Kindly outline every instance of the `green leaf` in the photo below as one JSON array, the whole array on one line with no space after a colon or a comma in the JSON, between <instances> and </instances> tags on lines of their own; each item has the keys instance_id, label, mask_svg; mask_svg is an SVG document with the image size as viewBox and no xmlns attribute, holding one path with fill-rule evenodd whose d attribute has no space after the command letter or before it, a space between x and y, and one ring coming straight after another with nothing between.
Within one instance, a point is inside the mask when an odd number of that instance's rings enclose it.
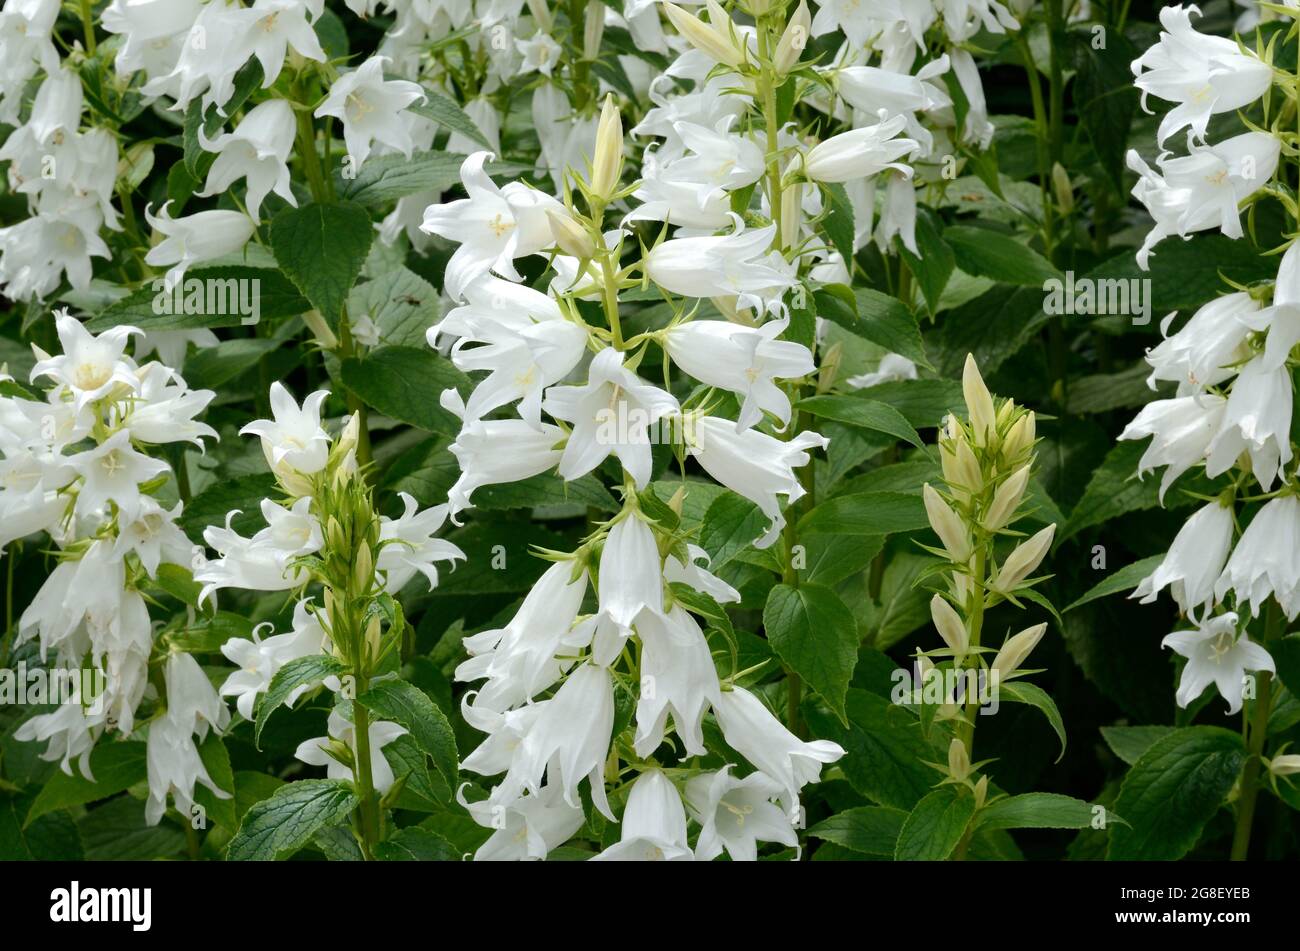
<instances>
[{"instance_id":1,"label":"green leaf","mask_svg":"<svg viewBox=\"0 0 1300 951\"><path fill-rule=\"evenodd\" d=\"M198 751L203 764L214 784L223 791L231 795L226 798L219 798L203 784L196 785L194 792L194 802L205 810L207 817L233 834L239 826L234 797L235 785L230 757L221 737L212 731L199 747ZM191 816L183 816L181 821L189 821Z\"/></svg>"},{"instance_id":2,"label":"green leaf","mask_svg":"<svg viewBox=\"0 0 1300 951\"><path fill-rule=\"evenodd\" d=\"M460 851L448 841L430 830L416 826L402 829L391 838L377 845L375 852L376 858L383 861L459 861L462 857Z\"/></svg>"},{"instance_id":3,"label":"green leaf","mask_svg":"<svg viewBox=\"0 0 1300 951\"><path fill-rule=\"evenodd\" d=\"M288 700L289 696L301 687L311 687L319 684L328 677L341 675L348 670L347 665L330 655L320 654L297 658L288 662L276 672L266 693L258 703L255 716L255 742L259 743L262 731L271 714Z\"/></svg>"},{"instance_id":4,"label":"green leaf","mask_svg":"<svg viewBox=\"0 0 1300 951\"><path fill-rule=\"evenodd\" d=\"M800 537L799 544L803 546L806 554L805 567L799 570L806 581L828 586L832 586L866 569L884 545L885 536L852 536L809 534Z\"/></svg>"},{"instance_id":5,"label":"green leaf","mask_svg":"<svg viewBox=\"0 0 1300 951\"><path fill-rule=\"evenodd\" d=\"M424 86L425 102L416 102L407 106L407 110L430 120L451 131L457 132L486 149L492 146L467 113L454 101Z\"/></svg>"},{"instance_id":6,"label":"green leaf","mask_svg":"<svg viewBox=\"0 0 1300 951\"><path fill-rule=\"evenodd\" d=\"M1067 522L1056 534L1056 546L1084 529L1107 522L1129 512L1155 508L1160 504L1158 493L1160 475L1148 473L1142 480L1136 476L1138 462L1145 450L1144 441L1122 441L1110 450L1100 466L1095 469L1083 495L1071 511ZM1194 501L1174 487L1165 496L1165 507L1172 508ZM1200 475L1190 485L1202 490L1210 486Z\"/></svg>"},{"instance_id":7,"label":"green leaf","mask_svg":"<svg viewBox=\"0 0 1300 951\"><path fill-rule=\"evenodd\" d=\"M354 288L349 297L349 314L354 318L363 314L369 316L377 328L381 344L398 345L422 348L426 346L426 330L437 321L440 309L438 293L428 282L404 267L399 267Z\"/></svg>"},{"instance_id":8,"label":"green leaf","mask_svg":"<svg viewBox=\"0 0 1300 951\"><path fill-rule=\"evenodd\" d=\"M251 639L253 624L249 618L232 612L219 611L211 617L199 616L194 623L187 626L182 630L168 635L167 642L173 647L189 653L218 653L223 645L232 638Z\"/></svg>"},{"instance_id":9,"label":"green leaf","mask_svg":"<svg viewBox=\"0 0 1300 951\"><path fill-rule=\"evenodd\" d=\"M354 394L380 413L430 432L453 436L460 431L460 419L439 405L439 396L444 389L451 388L468 391L469 383L465 376L447 360L429 349L404 346L386 346L375 349L363 358L348 358L341 363L341 382Z\"/></svg>"},{"instance_id":10,"label":"green leaf","mask_svg":"<svg viewBox=\"0 0 1300 951\"><path fill-rule=\"evenodd\" d=\"M25 824L22 817L30 812L31 795L16 795L0 792L0 861L80 861L85 857L77 826L67 813L57 812L42 816Z\"/></svg>"},{"instance_id":11,"label":"green leaf","mask_svg":"<svg viewBox=\"0 0 1300 951\"><path fill-rule=\"evenodd\" d=\"M763 619L766 636L776 653L818 693L846 726L845 696L857 659L859 640L853 615L834 591L826 587L811 583L795 587L781 583L770 590L764 609Z\"/></svg>"},{"instance_id":12,"label":"green leaf","mask_svg":"<svg viewBox=\"0 0 1300 951\"><path fill-rule=\"evenodd\" d=\"M1293 633L1269 644L1269 650L1274 659L1278 677L1292 695L1300 697L1300 633Z\"/></svg>"},{"instance_id":13,"label":"green leaf","mask_svg":"<svg viewBox=\"0 0 1300 951\"><path fill-rule=\"evenodd\" d=\"M952 250L957 266L966 273L1013 285L1040 286L1049 279L1058 279L1062 276L1042 255L1005 234L985 228L961 225L949 227L944 231L943 239Z\"/></svg>"},{"instance_id":14,"label":"green leaf","mask_svg":"<svg viewBox=\"0 0 1300 951\"><path fill-rule=\"evenodd\" d=\"M395 678L372 683L369 690L356 700L380 717L406 727L424 752L430 755L449 789L454 790L458 787L458 756L454 734L446 717L433 701L418 688L407 682Z\"/></svg>"},{"instance_id":15,"label":"green leaf","mask_svg":"<svg viewBox=\"0 0 1300 951\"><path fill-rule=\"evenodd\" d=\"M913 254L903 243L900 237L895 240L894 246L914 277L931 316L938 312L944 290L955 269L954 253L939 232L941 222L931 208L922 207L917 210L915 236L918 254Z\"/></svg>"},{"instance_id":16,"label":"green leaf","mask_svg":"<svg viewBox=\"0 0 1300 951\"><path fill-rule=\"evenodd\" d=\"M194 388L218 388L256 365L260 360L280 347L284 341L277 339L244 337L222 341L216 345L199 350L188 359L185 366L185 379Z\"/></svg>"},{"instance_id":17,"label":"green leaf","mask_svg":"<svg viewBox=\"0 0 1300 951\"><path fill-rule=\"evenodd\" d=\"M1064 755L1067 742L1067 737L1062 718L1054 700L1041 688L1025 680L1014 680L999 684L997 689L1000 698L1033 706L1042 712L1054 730L1060 742L1060 751L1056 761L1059 762Z\"/></svg>"},{"instance_id":18,"label":"green leaf","mask_svg":"<svg viewBox=\"0 0 1300 951\"><path fill-rule=\"evenodd\" d=\"M1123 781L1114 809L1132 825L1113 828L1107 856L1108 860L1178 860L1187 854L1196 843L1205 826L1220 808L1238 778L1247 755L1240 735L1217 727L1195 726L1177 730L1156 741L1133 766Z\"/></svg>"},{"instance_id":19,"label":"green leaf","mask_svg":"<svg viewBox=\"0 0 1300 951\"><path fill-rule=\"evenodd\" d=\"M95 779L94 783L86 779L75 768L71 776L57 771L39 792L29 810L23 824L25 829L42 816L61 809L98 801L120 792L146 779L146 744L138 741L122 742L103 742L97 745L90 755L90 770Z\"/></svg>"},{"instance_id":20,"label":"green leaf","mask_svg":"<svg viewBox=\"0 0 1300 951\"><path fill-rule=\"evenodd\" d=\"M361 205L350 202L335 203L313 203L297 209L289 208L279 213L271 222L270 243L278 265L308 300L332 325L337 326L349 294L356 282L373 240L375 232L368 212Z\"/></svg>"},{"instance_id":21,"label":"green leaf","mask_svg":"<svg viewBox=\"0 0 1300 951\"><path fill-rule=\"evenodd\" d=\"M311 841L318 831L341 822L359 804L350 782L325 779L310 779L285 784L268 799L259 802L250 808L228 849L228 859L232 861L268 861L298 850Z\"/></svg>"},{"instance_id":22,"label":"green leaf","mask_svg":"<svg viewBox=\"0 0 1300 951\"><path fill-rule=\"evenodd\" d=\"M710 554L711 568L715 572L747 548L766 531L769 521L754 503L732 491L728 490L716 498L706 511L700 530L700 545Z\"/></svg>"},{"instance_id":23,"label":"green leaf","mask_svg":"<svg viewBox=\"0 0 1300 951\"><path fill-rule=\"evenodd\" d=\"M211 525L224 526L227 513L239 511L231 520L231 528L244 535L252 534L266 525L260 510L261 501L274 495L277 491L274 476L267 472L254 475L219 480L202 491L187 504L178 520L181 527L192 541L200 545L203 541L203 529Z\"/></svg>"},{"instance_id":24,"label":"green leaf","mask_svg":"<svg viewBox=\"0 0 1300 951\"><path fill-rule=\"evenodd\" d=\"M1034 792L999 799L981 810L977 819L977 827L983 829L1047 828L1062 829L1083 829L1092 827L1096 807L1089 803L1069 796L1051 793ZM1119 821L1119 817L1112 813L1106 814L1103 807L1104 823Z\"/></svg>"},{"instance_id":25,"label":"green leaf","mask_svg":"<svg viewBox=\"0 0 1300 951\"><path fill-rule=\"evenodd\" d=\"M905 441L918 448L923 448L924 444L915 429L900 412L888 404L875 400L846 395L822 395L805 398L797 403L795 407L819 417L835 420L854 426L884 433Z\"/></svg>"},{"instance_id":26,"label":"green leaf","mask_svg":"<svg viewBox=\"0 0 1300 951\"><path fill-rule=\"evenodd\" d=\"M1166 555L1162 553L1129 564L1119 569L1094 586L1064 609L1064 613L1089 602L1104 597L1133 589L1145 578L1154 572Z\"/></svg>"},{"instance_id":27,"label":"green leaf","mask_svg":"<svg viewBox=\"0 0 1300 951\"><path fill-rule=\"evenodd\" d=\"M901 810L880 806L863 806L849 809L820 822L808 831L809 836L827 841L859 853L880 857L893 858L900 831L908 814Z\"/></svg>"},{"instance_id":28,"label":"green leaf","mask_svg":"<svg viewBox=\"0 0 1300 951\"><path fill-rule=\"evenodd\" d=\"M931 368L916 321L911 312L902 302L878 291L866 288L842 289L849 299L825 286L813 292L818 314L849 331L888 350L899 354L926 368Z\"/></svg>"},{"instance_id":29,"label":"green leaf","mask_svg":"<svg viewBox=\"0 0 1300 951\"><path fill-rule=\"evenodd\" d=\"M835 248L840 254L845 265L852 269L855 229L853 209L844 186L838 182L824 186L830 200L827 204L827 213L822 222L823 228Z\"/></svg>"},{"instance_id":30,"label":"green leaf","mask_svg":"<svg viewBox=\"0 0 1300 951\"><path fill-rule=\"evenodd\" d=\"M813 533L859 535L881 535L920 530L928 526L923 500L916 495L893 492L865 492L833 498L819 504L804 516L797 525L799 533Z\"/></svg>"},{"instance_id":31,"label":"green leaf","mask_svg":"<svg viewBox=\"0 0 1300 951\"><path fill-rule=\"evenodd\" d=\"M344 199L369 207L378 207L415 193L440 193L460 183L460 168L465 158L463 154L427 151L414 153L408 158L401 153L369 158L351 179L337 178L336 191Z\"/></svg>"},{"instance_id":32,"label":"green leaf","mask_svg":"<svg viewBox=\"0 0 1300 951\"><path fill-rule=\"evenodd\" d=\"M1159 725L1142 725L1140 726L1109 726L1100 728L1103 737L1110 749L1125 763L1131 766L1135 764L1147 750L1159 740L1174 731L1175 727Z\"/></svg>"},{"instance_id":33,"label":"green leaf","mask_svg":"<svg viewBox=\"0 0 1300 951\"><path fill-rule=\"evenodd\" d=\"M849 688L845 706L849 724L846 729L838 719L815 707L805 708L805 715L813 735L833 740L845 748L847 755L837 764L855 790L875 803L909 811L933 786L936 773L924 763L939 760L939 753L923 738L917 717L904 708L891 704L888 699L857 688Z\"/></svg>"},{"instance_id":34,"label":"green leaf","mask_svg":"<svg viewBox=\"0 0 1300 951\"><path fill-rule=\"evenodd\" d=\"M185 850L185 835L173 822L165 820L156 825L149 825L145 820L144 803L129 796L121 796L91 810L77 822L77 828L84 846L86 859L92 861L143 861L173 857Z\"/></svg>"},{"instance_id":35,"label":"green leaf","mask_svg":"<svg viewBox=\"0 0 1300 951\"><path fill-rule=\"evenodd\" d=\"M174 297L149 284L111 305L86 322L87 329L96 332L127 324L149 331L232 327L263 320L276 320L299 315L311 307L287 278L277 269L235 265L190 269L178 289L182 306L178 308ZM185 292L185 287L199 287L191 282L201 282L203 293L191 295Z\"/></svg>"},{"instance_id":36,"label":"green leaf","mask_svg":"<svg viewBox=\"0 0 1300 951\"><path fill-rule=\"evenodd\" d=\"M975 813L974 796L962 786L946 785L938 788L920 800L906 818L899 833L894 855L895 861L941 861L947 859L959 843Z\"/></svg>"}]
</instances>

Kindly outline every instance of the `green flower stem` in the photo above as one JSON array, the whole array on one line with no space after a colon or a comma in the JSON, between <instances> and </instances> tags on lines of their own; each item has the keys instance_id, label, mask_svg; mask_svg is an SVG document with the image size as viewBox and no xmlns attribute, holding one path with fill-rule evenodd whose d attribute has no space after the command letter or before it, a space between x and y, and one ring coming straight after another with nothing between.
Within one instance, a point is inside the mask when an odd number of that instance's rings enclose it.
<instances>
[{"instance_id":1,"label":"green flower stem","mask_svg":"<svg viewBox=\"0 0 1300 951\"><path fill-rule=\"evenodd\" d=\"M1265 671L1257 671L1258 689L1249 720L1243 718L1243 739L1247 741L1248 758L1242 773L1236 823L1230 856L1232 861L1243 861L1247 858L1261 780L1262 764L1272 697L1272 675ZM1281 613L1276 602L1270 600L1266 608L1264 640L1266 646L1281 630Z\"/></svg>"},{"instance_id":2,"label":"green flower stem","mask_svg":"<svg viewBox=\"0 0 1300 951\"><path fill-rule=\"evenodd\" d=\"M354 776L361 799L359 808L362 852L367 860L374 861L374 847L380 839L380 815L378 799L373 783L372 762L372 752L368 733L370 722L368 709L359 702L353 700L353 711L356 763L354 767ZM364 693L368 685L364 677L358 676L357 685L358 696Z\"/></svg>"}]
</instances>

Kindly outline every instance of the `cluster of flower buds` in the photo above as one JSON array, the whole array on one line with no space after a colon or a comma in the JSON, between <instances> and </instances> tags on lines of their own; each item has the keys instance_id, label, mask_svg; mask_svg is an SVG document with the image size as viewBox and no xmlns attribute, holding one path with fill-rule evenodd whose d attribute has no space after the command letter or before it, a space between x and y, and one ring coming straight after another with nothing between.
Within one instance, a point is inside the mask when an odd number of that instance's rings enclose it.
<instances>
[{"instance_id":1,"label":"cluster of flower buds","mask_svg":"<svg viewBox=\"0 0 1300 951\"><path fill-rule=\"evenodd\" d=\"M1229 474L1232 481L1187 520L1159 566L1138 585L1132 596L1151 603L1166 588L1195 628L1172 632L1162 643L1187 659L1176 699L1186 707L1213 682L1233 713L1241 709L1248 671L1274 671L1272 656L1245 632L1245 605L1253 617L1273 598L1289 620L1300 616L1300 501L1294 496L1293 398L1293 349L1300 340L1300 244L1286 246L1272 284L1237 289L1201 307L1177 332L1169 333L1176 313L1162 321L1163 340L1147 354L1153 391L1161 383L1176 383L1174 394L1145 405L1119 439L1152 439L1139 462L1139 475L1164 466L1159 498L1187 471L1200 469L1210 480ZM1153 246L1165 236L1217 228L1233 239L1243 235L1238 206L1270 192L1285 139L1293 135L1279 125L1294 115L1297 93L1293 77L1276 72L1271 63L1275 45L1256 53L1234 40L1201 34L1192 27L1193 7L1174 6L1160 11L1164 33L1133 65L1140 91L1177 104L1160 121L1157 145L1187 128L1188 155L1158 158L1159 175L1131 151L1128 164L1142 175L1133 192L1146 206L1156 223L1137 255L1145 269ZM1274 88L1282 90L1263 122L1215 145L1205 141L1211 117L1250 107ZM1233 546L1236 530L1246 521L1238 510L1244 488L1256 481L1264 501ZM1294 217L1300 218L1292 198L1280 196Z\"/></svg>"},{"instance_id":2,"label":"cluster of flower buds","mask_svg":"<svg viewBox=\"0 0 1300 951\"><path fill-rule=\"evenodd\" d=\"M216 432L195 419L215 396L211 391L192 391L174 370L156 361L140 364L125 351L137 329L123 326L95 335L65 311L55 317L62 353L51 355L37 349L31 380L49 385L40 397L7 378L0 400L0 547L37 533L46 533L57 548L55 566L17 622L17 644L36 639L42 661L61 669L95 671L96 694L29 718L15 733L19 740L47 742L44 755L70 773L74 760L89 779L91 751L106 732L129 737L146 726L137 711L146 696L151 668L161 665L167 652L157 642L144 591L166 566L190 567L194 548L176 522L182 511L170 465L148 452L151 448L184 441L200 446ZM193 672L183 660L166 661L166 686L184 682L181 695L158 698L171 714L165 726L150 725L151 816L156 821L169 788L187 809L196 778L209 783L193 746L194 709L206 710L200 738L209 726L220 730L226 723L190 686ZM197 765L186 782L163 764L180 759Z\"/></svg>"},{"instance_id":3,"label":"cluster of flower buds","mask_svg":"<svg viewBox=\"0 0 1300 951\"><path fill-rule=\"evenodd\" d=\"M948 415L937 443L945 487L942 491L928 484L922 489L928 519L943 547L933 551L947 562L945 583L930 602L931 617L946 646L921 657L924 677L947 668L977 673L991 686L1027 673L1021 667L1046 630L1046 624L1033 625L1008 638L996 653L982 642L985 611L1005 601L1019 606L1019 598L1043 578L1031 576L1050 549L1056 526L1051 523L1028 538L1012 526L1031 511L1025 499L1034 465L1035 415L1007 398L997 404L985 385L973 358L968 355L962 379L968 419ZM965 774L969 773L975 710L980 702L979 692L957 677L953 683L966 689L949 691L936 716L960 721L956 743L964 747ZM998 550L1004 537L1014 543L999 561Z\"/></svg>"}]
</instances>

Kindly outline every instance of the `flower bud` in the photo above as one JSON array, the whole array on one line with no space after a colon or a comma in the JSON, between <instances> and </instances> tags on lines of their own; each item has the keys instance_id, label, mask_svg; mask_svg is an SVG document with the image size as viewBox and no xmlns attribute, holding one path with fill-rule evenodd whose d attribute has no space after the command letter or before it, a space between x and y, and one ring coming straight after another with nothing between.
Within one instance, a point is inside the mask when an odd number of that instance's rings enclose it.
<instances>
[{"instance_id":1,"label":"flower bud","mask_svg":"<svg viewBox=\"0 0 1300 951\"><path fill-rule=\"evenodd\" d=\"M374 564L370 546L363 541L359 546L355 555L353 571L355 589L360 594L368 593L374 581Z\"/></svg>"},{"instance_id":2,"label":"flower bud","mask_svg":"<svg viewBox=\"0 0 1300 951\"><path fill-rule=\"evenodd\" d=\"M968 752L964 743L957 738L953 738L950 743L948 751L948 769L950 777L959 782L964 782L971 773L971 764Z\"/></svg>"},{"instance_id":3,"label":"flower bud","mask_svg":"<svg viewBox=\"0 0 1300 951\"><path fill-rule=\"evenodd\" d=\"M996 416L992 398L983 380L973 355L968 353L963 370L962 388L974 436L976 446L982 447L988 444L996 427Z\"/></svg>"},{"instance_id":4,"label":"flower bud","mask_svg":"<svg viewBox=\"0 0 1300 951\"><path fill-rule=\"evenodd\" d=\"M1269 763L1270 772L1275 776L1288 776L1300 773L1300 754L1287 754L1274 757Z\"/></svg>"},{"instance_id":5,"label":"flower bud","mask_svg":"<svg viewBox=\"0 0 1300 951\"><path fill-rule=\"evenodd\" d=\"M805 0L800 0L799 5L791 16L779 41L774 55L773 64L778 75L784 75L791 71L798 63L802 52L806 47L810 33L811 17Z\"/></svg>"},{"instance_id":6,"label":"flower bud","mask_svg":"<svg viewBox=\"0 0 1300 951\"><path fill-rule=\"evenodd\" d=\"M744 61L744 56L734 43L729 32L720 32L715 26L706 24L681 8L665 0L663 7L673 25L684 38L693 46L720 63L733 67L739 67Z\"/></svg>"},{"instance_id":7,"label":"flower bud","mask_svg":"<svg viewBox=\"0 0 1300 951\"><path fill-rule=\"evenodd\" d=\"M1010 461L1016 460L1024 453L1033 447L1036 437L1036 422L1034 413L1030 411L1024 413L1010 428L1003 443L1002 450L1005 458Z\"/></svg>"},{"instance_id":8,"label":"flower bud","mask_svg":"<svg viewBox=\"0 0 1300 951\"><path fill-rule=\"evenodd\" d=\"M990 505L983 522L985 528L990 531L996 531L1008 523L1023 497L1031 471L1031 465L1025 465L1016 471L999 486Z\"/></svg>"},{"instance_id":9,"label":"flower bud","mask_svg":"<svg viewBox=\"0 0 1300 951\"><path fill-rule=\"evenodd\" d=\"M785 189L781 196L781 233L780 238L782 247L789 248L796 247L799 243L799 237L803 222L802 209L802 201L803 185L796 183Z\"/></svg>"},{"instance_id":10,"label":"flower bud","mask_svg":"<svg viewBox=\"0 0 1300 951\"><path fill-rule=\"evenodd\" d=\"M606 8L602 0L588 0L585 17L583 41L583 60L592 61L598 59L604 30L604 21Z\"/></svg>"},{"instance_id":11,"label":"flower bud","mask_svg":"<svg viewBox=\"0 0 1300 951\"><path fill-rule=\"evenodd\" d=\"M730 322L752 327L757 323L750 308L741 308L737 306L738 299L735 295L726 297L714 297L710 300L720 313Z\"/></svg>"},{"instance_id":12,"label":"flower bud","mask_svg":"<svg viewBox=\"0 0 1300 951\"><path fill-rule=\"evenodd\" d=\"M1051 171L1051 179L1053 192L1056 199L1057 205L1063 215L1068 215L1074 206L1073 190L1068 174L1060 162L1054 162Z\"/></svg>"},{"instance_id":13,"label":"flower bud","mask_svg":"<svg viewBox=\"0 0 1300 951\"><path fill-rule=\"evenodd\" d=\"M553 26L553 18L546 0L526 0L526 4L530 13L538 27L546 33L550 33Z\"/></svg>"},{"instance_id":14,"label":"flower bud","mask_svg":"<svg viewBox=\"0 0 1300 951\"><path fill-rule=\"evenodd\" d=\"M624 138L620 112L614 98L611 94L606 96L602 108L597 131L590 188L593 194L607 200L616 190L621 176L624 158Z\"/></svg>"},{"instance_id":15,"label":"flower bud","mask_svg":"<svg viewBox=\"0 0 1300 951\"><path fill-rule=\"evenodd\" d=\"M365 655L372 661L377 661L380 656L381 642L381 624L379 614L371 615L364 634L366 651Z\"/></svg>"},{"instance_id":16,"label":"flower bud","mask_svg":"<svg viewBox=\"0 0 1300 951\"><path fill-rule=\"evenodd\" d=\"M818 373L816 389L817 394L828 393L834 386L843 358L843 347L841 341L837 341L822 353Z\"/></svg>"},{"instance_id":17,"label":"flower bud","mask_svg":"<svg viewBox=\"0 0 1300 951\"><path fill-rule=\"evenodd\" d=\"M952 510L935 489L927 483L923 488L923 499L929 521L952 560L958 563L965 563L971 556L973 547L966 527L957 514Z\"/></svg>"},{"instance_id":18,"label":"flower bud","mask_svg":"<svg viewBox=\"0 0 1300 951\"><path fill-rule=\"evenodd\" d=\"M1017 670L1041 639L1046 629L1046 623L1040 623L1024 630L1007 640L996 656L991 665L991 670L996 671L999 678L1006 679Z\"/></svg>"},{"instance_id":19,"label":"flower bud","mask_svg":"<svg viewBox=\"0 0 1300 951\"><path fill-rule=\"evenodd\" d=\"M992 586L997 591L1008 592L1025 579L1040 563L1050 547L1056 526L1052 524L1043 529L1019 545L1004 562Z\"/></svg>"},{"instance_id":20,"label":"flower bud","mask_svg":"<svg viewBox=\"0 0 1300 951\"><path fill-rule=\"evenodd\" d=\"M969 643L967 630L960 616L943 596L936 594L931 598L930 607L932 619L941 637L958 658L966 654Z\"/></svg>"},{"instance_id":21,"label":"flower bud","mask_svg":"<svg viewBox=\"0 0 1300 951\"><path fill-rule=\"evenodd\" d=\"M983 775L976 784L974 790L976 809L977 812L983 808L987 798L989 782L989 776Z\"/></svg>"},{"instance_id":22,"label":"flower bud","mask_svg":"<svg viewBox=\"0 0 1300 951\"><path fill-rule=\"evenodd\" d=\"M595 245L592 239L578 222L567 213L548 210L547 215L552 235L556 244L564 253L582 261L591 259L595 254Z\"/></svg>"},{"instance_id":23,"label":"flower bud","mask_svg":"<svg viewBox=\"0 0 1300 951\"><path fill-rule=\"evenodd\" d=\"M302 316L304 322L312 332L318 344L322 349L333 350L339 346L339 341L327 323L318 310L312 309L305 312Z\"/></svg>"}]
</instances>

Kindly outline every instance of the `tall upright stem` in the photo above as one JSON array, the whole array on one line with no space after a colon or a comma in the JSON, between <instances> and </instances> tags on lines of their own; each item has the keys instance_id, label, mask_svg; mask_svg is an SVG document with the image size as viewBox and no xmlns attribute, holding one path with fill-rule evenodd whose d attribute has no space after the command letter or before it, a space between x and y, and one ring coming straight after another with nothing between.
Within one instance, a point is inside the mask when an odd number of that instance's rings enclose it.
<instances>
[{"instance_id":1,"label":"tall upright stem","mask_svg":"<svg viewBox=\"0 0 1300 951\"><path fill-rule=\"evenodd\" d=\"M1262 763L1272 699L1272 675L1266 671L1257 671L1258 688L1250 720L1243 725L1248 751L1248 758L1242 773L1236 825L1230 855L1231 861L1244 861L1248 854L1259 789L1261 784ZM1266 646L1281 629L1280 619L1281 613L1276 602L1270 601L1266 608L1264 640Z\"/></svg>"}]
</instances>

